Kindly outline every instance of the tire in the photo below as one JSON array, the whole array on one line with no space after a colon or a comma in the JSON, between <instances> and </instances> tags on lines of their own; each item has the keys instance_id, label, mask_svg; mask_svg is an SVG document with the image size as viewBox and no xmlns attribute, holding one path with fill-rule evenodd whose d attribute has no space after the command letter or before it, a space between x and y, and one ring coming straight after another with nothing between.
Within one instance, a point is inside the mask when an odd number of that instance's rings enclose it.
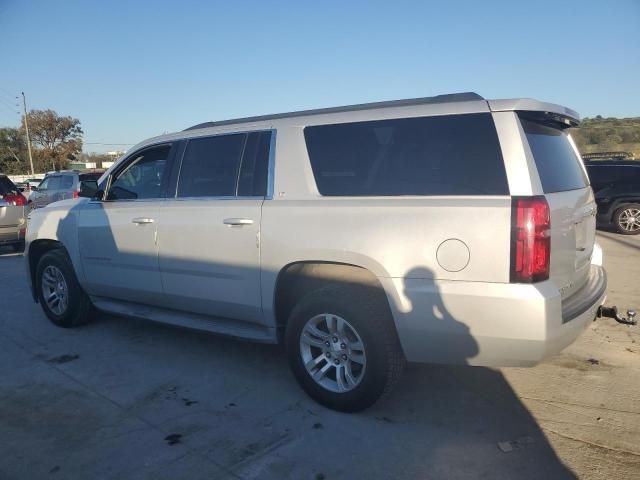
<instances>
[{"instance_id":1,"label":"tire","mask_svg":"<svg viewBox=\"0 0 640 480\"><path fill-rule=\"evenodd\" d=\"M293 309L288 321L285 336L285 344L289 364L296 379L307 394L319 403L331 409L344 412L358 412L370 407L381 397L390 392L401 376L405 362L385 295L378 288L329 286L311 292L304 296ZM338 333L341 339L338 344L329 331L335 331L339 321L342 326L342 333ZM306 363L315 365L315 370L307 371ZM312 376L312 372L321 377L317 382ZM329 362L341 362L338 366ZM338 380L338 368L342 372ZM316 328L308 329L312 325Z\"/></svg>"},{"instance_id":2,"label":"tire","mask_svg":"<svg viewBox=\"0 0 640 480\"><path fill-rule=\"evenodd\" d=\"M626 235L636 235L640 234L640 204L627 204L615 211L613 218L613 222L617 232Z\"/></svg>"},{"instance_id":3,"label":"tire","mask_svg":"<svg viewBox=\"0 0 640 480\"><path fill-rule=\"evenodd\" d=\"M36 270L36 285L39 302L44 312L53 324L61 327L72 328L88 323L91 309L91 303L88 297L79 284L69 257L63 249L57 249L48 252L41 257ZM55 286L59 286L62 282L64 286L64 295L62 289L55 293L59 296L59 302L47 302L45 295L45 289L50 293ZM62 299L66 294L66 304ZM55 282L50 281L55 278Z\"/></svg>"}]
</instances>

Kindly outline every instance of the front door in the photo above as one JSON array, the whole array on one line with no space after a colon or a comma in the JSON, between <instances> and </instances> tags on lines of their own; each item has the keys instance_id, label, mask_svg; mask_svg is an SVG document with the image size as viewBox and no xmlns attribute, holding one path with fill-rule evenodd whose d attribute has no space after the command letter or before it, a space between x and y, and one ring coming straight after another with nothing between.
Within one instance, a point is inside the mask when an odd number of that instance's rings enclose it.
<instances>
[{"instance_id":1,"label":"front door","mask_svg":"<svg viewBox=\"0 0 640 480\"><path fill-rule=\"evenodd\" d=\"M159 206L163 199L168 171L168 164L172 151L171 145L161 145L134 153L114 174L105 194L105 201L89 201L80 212L78 229L79 235L79 244L88 292L92 295L149 304L158 304L162 295L162 286L159 273L157 233L159 212Z\"/></svg>"}]
</instances>

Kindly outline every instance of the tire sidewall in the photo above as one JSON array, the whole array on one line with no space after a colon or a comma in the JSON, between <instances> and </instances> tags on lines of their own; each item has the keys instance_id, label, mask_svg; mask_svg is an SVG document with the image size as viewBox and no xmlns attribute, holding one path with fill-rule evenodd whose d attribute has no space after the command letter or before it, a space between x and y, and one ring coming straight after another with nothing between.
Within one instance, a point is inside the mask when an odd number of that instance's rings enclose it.
<instances>
[{"instance_id":1,"label":"tire sidewall","mask_svg":"<svg viewBox=\"0 0 640 480\"><path fill-rule=\"evenodd\" d=\"M63 327L70 327L75 326L75 320L78 315L83 293L77 281L72 265L65 252L61 250L55 250L45 254L40 260L37 267L36 274L37 295L42 308L47 317L56 325ZM60 270L67 285L68 295L67 309L62 315L58 315L51 311L45 300L42 290L42 276L45 269L50 265L54 266Z\"/></svg>"},{"instance_id":2,"label":"tire sidewall","mask_svg":"<svg viewBox=\"0 0 640 480\"><path fill-rule=\"evenodd\" d=\"M620 207L615 211L614 218L614 224L616 229L618 233L625 235L636 235L640 234L640 230L634 232L630 232L621 227L619 222L620 216L624 211L630 208L635 208L640 209L640 204L630 203L632 204L625 204L624 206Z\"/></svg>"},{"instance_id":3,"label":"tire sidewall","mask_svg":"<svg viewBox=\"0 0 640 480\"><path fill-rule=\"evenodd\" d=\"M380 327L380 323L389 320L383 316L389 307L366 292L353 288L343 289L329 287L311 293L304 297L294 309L289 319L285 336L285 345L290 366L296 378L307 393L313 398L330 408L348 412L359 411L371 405L383 394L387 382L388 362L388 346L383 339L386 333ZM320 314L330 314L342 317L355 329L363 342L366 358L364 377L354 389L340 394L326 389L314 381L306 370L300 351L300 338L304 327L308 320ZM380 317L374 320L373 315Z\"/></svg>"}]
</instances>

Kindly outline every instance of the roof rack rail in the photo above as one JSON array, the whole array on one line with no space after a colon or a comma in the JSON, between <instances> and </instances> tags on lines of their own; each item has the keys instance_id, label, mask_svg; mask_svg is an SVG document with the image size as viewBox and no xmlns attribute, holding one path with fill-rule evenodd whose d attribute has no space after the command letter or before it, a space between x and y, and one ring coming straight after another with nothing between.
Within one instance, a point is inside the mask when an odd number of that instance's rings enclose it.
<instances>
[{"instance_id":1,"label":"roof rack rail","mask_svg":"<svg viewBox=\"0 0 640 480\"><path fill-rule=\"evenodd\" d=\"M320 114L327 114L366 110L370 109L407 106L459 102L485 100L483 97L474 92L465 92L461 93L446 94L429 97L425 97L409 99L368 103L344 106L308 110L260 116L256 116L197 124L186 129L184 131L242 123L254 122Z\"/></svg>"}]
</instances>

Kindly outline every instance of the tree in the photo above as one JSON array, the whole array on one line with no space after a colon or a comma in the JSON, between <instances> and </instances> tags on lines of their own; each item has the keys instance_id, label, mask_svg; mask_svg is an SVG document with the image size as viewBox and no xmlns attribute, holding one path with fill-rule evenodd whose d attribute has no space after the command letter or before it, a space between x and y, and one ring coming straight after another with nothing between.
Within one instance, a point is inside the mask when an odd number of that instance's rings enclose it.
<instances>
[{"instance_id":1,"label":"tree","mask_svg":"<svg viewBox=\"0 0 640 480\"><path fill-rule=\"evenodd\" d=\"M34 162L38 169L48 170L51 166L54 170L65 168L70 160L74 160L82 149L82 130L78 119L67 116L59 116L54 110L31 110L28 114L29 131L34 151ZM24 119L23 117L21 131L24 131Z\"/></svg>"},{"instance_id":2,"label":"tree","mask_svg":"<svg viewBox=\"0 0 640 480\"><path fill-rule=\"evenodd\" d=\"M17 128L0 128L0 173L13 174L20 174L29 173L28 157L26 151L26 142L24 137Z\"/></svg>"}]
</instances>

